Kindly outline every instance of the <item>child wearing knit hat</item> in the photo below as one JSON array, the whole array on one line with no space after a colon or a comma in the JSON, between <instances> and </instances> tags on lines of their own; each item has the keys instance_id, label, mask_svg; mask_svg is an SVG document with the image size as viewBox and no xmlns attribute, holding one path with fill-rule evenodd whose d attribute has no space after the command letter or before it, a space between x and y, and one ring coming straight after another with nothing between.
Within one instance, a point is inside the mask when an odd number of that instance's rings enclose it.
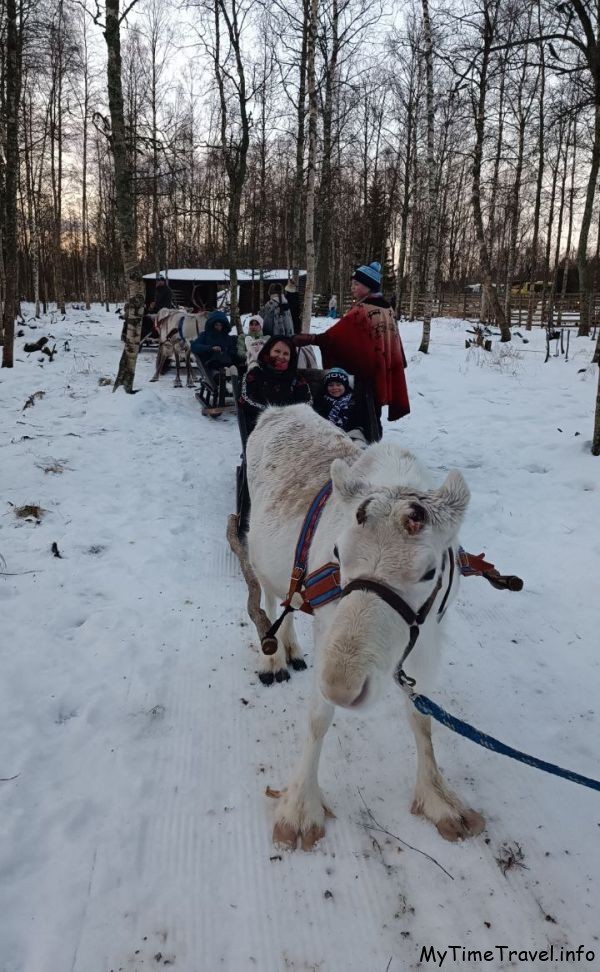
<instances>
[{"instance_id":1,"label":"child wearing knit hat","mask_svg":"<svg viewBox=\"0 0 600 972\"><path fill-rule=\"evenodd\" d=\"M388 421L394 421L409 413L410 408L404 371L406 363L394 311L381 293L381 266L377 261L357 267L352 275L351 289L354 305L333 326L320 333L302 333L295 337L296 346L317 345L320 349L325 369L339 362L372 391L379 425L382 405L388 405Z\"/></svg>"},{"instance_id":2,"label":"child wearing knit hat","mask_svg":"<svg viewBox=\"0 0 600 972\"><path fill-rule=\"evenodd\" d=\"M238 351L246 357L247 364L249 368L253 366L257 363L258 355L263 346L266 342L267 338L263 333L263 318L258 314L253 314L248 321L248 334L241 334L238 338Z\"/></svg>"},{"instance_id":3,"label":"child wearing knit hat","mask_svg":"<svg viewBox=\"0 0 600 972\"><path fill-rule=\"evenodd\" d=\"M349 434L360 430L363 438L366 421L366 416L363 409L355 400L350 385L350 376L343 368L335 367L326 372L323 379L323 392L315 403L315 409L323 417Z\"/></svg>"}]
</instances>

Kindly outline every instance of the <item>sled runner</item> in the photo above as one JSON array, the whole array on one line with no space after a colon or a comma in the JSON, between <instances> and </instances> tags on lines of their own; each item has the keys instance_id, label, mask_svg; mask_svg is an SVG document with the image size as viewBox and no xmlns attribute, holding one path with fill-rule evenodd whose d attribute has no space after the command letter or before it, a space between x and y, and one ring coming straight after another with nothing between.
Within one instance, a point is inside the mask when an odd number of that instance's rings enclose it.
<instances>
[{"instance_id":1,"label":"sled runner","mask_svg":"<svg viewBox=\"0 0 600 972\"><path fill-rule=\"evenodd\" d=\"M237 395L233 383L236 377L228 375L227 369L223 368L216 372L207 369L199 356L194 354L193 356L197 366L200 387L196 394L197 399L203 406L203 414L208 414L217 409L221 411L234 408Z\"/></svg>"}]
</instances>

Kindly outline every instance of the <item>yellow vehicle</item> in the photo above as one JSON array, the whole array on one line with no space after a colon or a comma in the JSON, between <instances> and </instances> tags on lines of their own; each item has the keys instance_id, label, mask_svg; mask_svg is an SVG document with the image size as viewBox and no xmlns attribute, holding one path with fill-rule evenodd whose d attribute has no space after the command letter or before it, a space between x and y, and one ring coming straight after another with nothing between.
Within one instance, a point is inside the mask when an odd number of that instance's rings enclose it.
<instances>
[{"instance_id":1,"label":"yellow vehicle","mask_svg":"<svg viewBox=\"0 0 600 972\"><path fill-rule=\"evenodd\" d=\"M511 287L511 296L520 296L525 297L529 296L532 291L535 294L541 294L544 287L544 281L539 281L533 282L533 285L528 281L515 284Z\"/></svg>"}]
</instances>

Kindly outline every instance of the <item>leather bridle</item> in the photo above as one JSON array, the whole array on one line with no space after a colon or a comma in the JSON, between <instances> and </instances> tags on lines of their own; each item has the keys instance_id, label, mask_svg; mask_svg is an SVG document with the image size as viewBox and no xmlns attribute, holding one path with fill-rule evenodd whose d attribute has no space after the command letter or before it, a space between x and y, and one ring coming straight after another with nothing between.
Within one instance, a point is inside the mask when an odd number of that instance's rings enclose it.
<instances>
[{"instance_id":1,"label":"leather bridle","mask_svg":"<svg viewBox=\"0 0 600 972\"><path fill-rule=\"evenodd\" d=\"M356 591L370 592L375 594L400 615L409 627L409 640L395 673L395 677L400 684L415 685L415 680L406 675L403 669L404 664L415 645L420 633L420 629L430 614L443 583L443 578L446 562L446 554L444 554L438 578L431 593L421 607L416 611L393 589L382 583L368 578L357 578L349 582L343 589L340 595L340 599ZM437 612L437 618L438 624L443 617L454 579L455 561L453 548L448 546L447 553L450 565L447 587Z\"/></svg>"}]
</instances>

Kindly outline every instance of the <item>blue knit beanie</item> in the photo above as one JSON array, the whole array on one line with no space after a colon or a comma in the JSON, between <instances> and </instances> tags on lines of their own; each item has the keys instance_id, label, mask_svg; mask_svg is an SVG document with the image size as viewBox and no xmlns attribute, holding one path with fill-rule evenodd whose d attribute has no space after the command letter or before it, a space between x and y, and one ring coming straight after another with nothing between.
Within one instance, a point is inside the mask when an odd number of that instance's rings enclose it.
<instances>
[{"instance_id":1,"label":"blue knit beanie","mask_svg":"<svg viewBox=\"0 0 600 972\"><path fill-rule=\"evenodd\" d=\"M381 263L374 262L369 265L363 265L358 267L352 275L352 279L356 280L368 288L373 292L379 292L381 288Z\"/></svg>"}]
</instances>

